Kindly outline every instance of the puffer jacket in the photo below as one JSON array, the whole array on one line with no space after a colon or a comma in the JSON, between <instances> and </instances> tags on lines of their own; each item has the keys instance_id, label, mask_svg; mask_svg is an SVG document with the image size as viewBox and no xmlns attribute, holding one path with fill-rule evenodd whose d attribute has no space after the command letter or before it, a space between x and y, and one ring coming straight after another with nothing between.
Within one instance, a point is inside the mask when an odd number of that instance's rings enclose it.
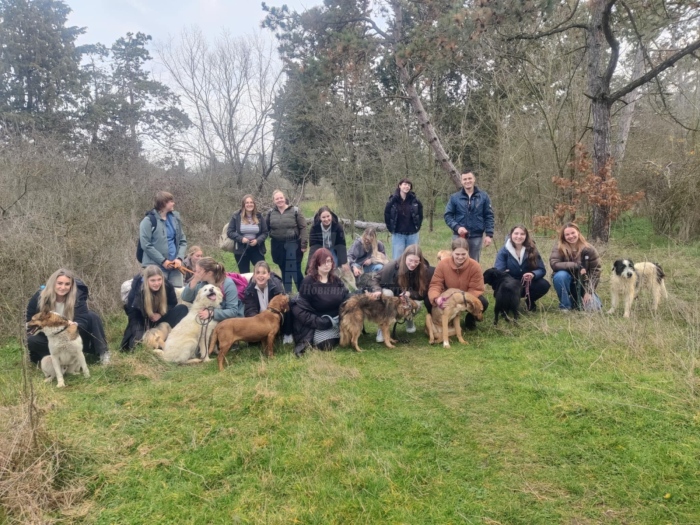
<instances>
[{"instance_id":1,"label":"puffer jacket","mask_svg":"<svg viewBox=\"0 0 700 525\"><path fill-rule=\"evenodd\" d=\"M423 205L413 191L409 192L406 197L406 202L403 203L398 188L390 197L385 207L384 215L386 227L390 233L408 234L412 234L420 231L423 219ZM400 205L406 205L410 206L410 211L411 221L415 229L414 231L396 231Z\"/></svg>"},{"instance_id":2,"label":"puffer jacket","mask_svg":"<svg viewBox=\"0 0 700 525\"><path fill-rule=\"evenodd\" d=\"M405 291L398 285L399 261L391 261L389 264L385 265L383 269L375 274L373 278L371 290L373 292L385 289L391 290L396 297ZM435 272L435 268L430 266L427 260L423 259L422 263L426 269L426 275L429 285ZM427 299L427 288L426 291L426 296L419 295L418 290L409 290L411 299L419 301Z\"/></svg>"},{"instance_id":3,"label":"puffer jacket","mask_svg":"<svg viewBox=\"0 0 700 525\"><path fill-rule=\"evenodd\" d=\"M308 241L306 221L298 207L294 206L288 206L282 214L275 206L268 214L266 218L267 226L270 238L276 241L285 242L297 240L301 249L306 249L308 245Z\"/></svg>"},{"instance_id":4,"label":"puffer jacket","mask_svg":"<svg viewBox=\"0 0 700 525\"><path fill-rule=\"evenodd\" d=\"M541 255L537 252L537 267L531 268L527 259L527 254L523 253L523 259L521 263L516 256L511 240L509 238L503 247L499 251L495 259L494 267L499 270L508 272L513 277L520 280L524 274L529 272L533 273L535 280L544 278L546 274L546 269L543 261Z\"/></svg>"},{"instance_id":5,"label":"puffer jacket","mask_svg":"<svg viewBox=\"0 0 700 525\"><path fill-rule=\"evenodd\" d=\"M139 232L141 245L143 250L142 268L152 264L159 266L167 259L168 251L168 246L166 220L162 218L158 212L154 209L151 213L155 213L157 220L156 228L152 232L151 219L147 216L141 221ZM187 246L187 241L183 230L179 213L174 211L169 215L172 215L176 234L175 243L177 247L176 259L185 260Z\"/></svg>"},{"instance_id":6,"label":"puffer jacket","mask_svg":"<svg viewBox=\"0 0 700 525\"><path fill-rule=\"evenodd\" d=\"M601 273L601 263L599 255L596 249L588 243L581 249L581 253L570 260L563 257L558 248L558 244L554 243L549 262L551 267L554 272L561 271L567 271L576 276L581 268L585 268L587 277L583 277L595 290L599 282Z\"/></svg>"},{"instance_id":7,"label":"puffer jacket","mask_svg":"<svg viewBox=\"0 0 700 525\"><path fill-rule=\"evenodd\" d=\"M347 254L346 239L343 227L339 222L337 215L331 212L332 220L330 231L331 246L335 251L338 258L338 266L342 266L348 262ZM307 260L307 271L308 269L308 264L316 250L323 247L323 234L320 219L317 213L314 217L314 222L309 233L309 252Z\"/></svg>"},{"instance_id":8,"label":"puffer jacket","mask_svg":"<svg viewBox=\"0 0 700 525\"><path fill-rule=\"evenodd\" d=\"M477 237L481 237L485 232L486 236L493 237L494 231L494 214L488 194L475 186L471 199L463 189L451 195L445 210L444 217L445 222L455 235L460 227L465 227L468 231L468 237L472 238Z\"/></svg>"},{"instance_id":9,"label":"puffer jacket","mask_svg":"<svg viewBox=\"0 0 700 525\"><path fill-rule=\"evenodd\" d=\"M462 266L458 268L454 263L453 259L450 257L440 261L437 266L429 287L428 296L431 303L434 304L438 296L446 290L450 288L455 288L474 295L478 297L484 294L485 288L483 273L479 264L474 259L468 258Z\"/></svg>"},{"instance_id":10,"label":"puffer jacket","mask_svg":"<svg viewBox=\"0 0 700 525\"><path fill-rule=\"evenodd\" d=\"M251 279L244 292L243 303L245 317L252 317L260 313L260 305L256 288L256 284L254 278ZM286 293L281 278L272 272L267 285L268 287L268 300L272 300L275 296Z\"/></svg>"}]
</instances>

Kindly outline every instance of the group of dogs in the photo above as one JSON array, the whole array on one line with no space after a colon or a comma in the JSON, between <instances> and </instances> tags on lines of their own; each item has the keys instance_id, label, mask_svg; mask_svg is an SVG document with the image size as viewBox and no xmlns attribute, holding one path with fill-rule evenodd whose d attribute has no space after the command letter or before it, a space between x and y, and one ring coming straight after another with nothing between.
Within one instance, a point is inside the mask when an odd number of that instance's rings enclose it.
<instances>
[{"instance_id":1,"label":"group of dogs","mask_svg":"<svg viewBox=\"0 0 700 525\"><path fill-rule=\"evenodd\" d=\"M274 341L281 329L285 315L289 308L289 297L283 294L273 297L266 310L250 318L233 318L218 322L200 320L200 310L217 308L222 301L222 292L215 285L207 284L200 289L186 317L172 329L164 322L146 332L142 340L144 345L169 362L184 364L198 363L210 360L209 356L218 352L218 368L223 371L226 356L232 347L240 342L261 343L266 356L273 357ZM391 326L402 320L413 319L421 305L405 295L395 297L390 292L381 294L379 300L363 293L352 295L340 308L340 344L362 352L358 342L366 320L376 323L383 332L385 345L392 349L397 341L391 337ZM83 373L86 378L90 375L82 350L83 346L77 325L55 312L39 312L26 324L31 333L42 332L47 336L50 354L42 359L39 365L49 383L56 378L58 387L65 387L64 374ZM641 289L648 289L652 298L652 307L655 312L662 298L668 297L662 268L657 263L645 262L634 264L629 258L614 261L611 277L611 307L608 313L613 314L620 302L624 303L624 317L630 317L631 308ZM467 344L462 335L461 314L467 311L479 321L483 321L483 306L478 297L458 289L448 289L439 296L438 305L426 317L425 330L431 345L442 340L444 347L450 348L449 338L455 335L461 344ZM495 325L500 315L509 320L517 321L521 295L521 282L505 272L492 268L484 271L484 281L493 288L495 300Z\"/></svg>"}]
</instances>

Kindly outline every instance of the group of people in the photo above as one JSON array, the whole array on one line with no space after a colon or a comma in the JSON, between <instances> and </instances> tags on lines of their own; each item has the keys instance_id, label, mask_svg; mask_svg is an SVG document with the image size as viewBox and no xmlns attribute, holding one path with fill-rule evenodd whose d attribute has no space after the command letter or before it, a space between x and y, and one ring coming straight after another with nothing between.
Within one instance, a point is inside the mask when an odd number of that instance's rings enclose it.
<instances>
[{"instance_id":1,"label":"group of people","mask_svg":"<svg viewBox=\"0 0 700 525\"><path fill-rule=\"evenodd\" d=\"M278 294L290 293L294 282L298 291L283 322L284 343L294 342L294 354L301 355L310 345L326 350L339 344L339 308L350 294L335 268L351 270L355 277L370 273L368 283L359 293L371 293L377 300L382 289L397 295L404 294L424 303L428 312L438 305L438 296L450 287L476 295L487 309L483 274L479 261L482 248L493 243L494 217L489 196L475 185L476 178L470 170L461 176L462 189L450 197L443 217L453 233L450 256L431 267L418 244L424 211L409 179L402 179L385 206L385 222L391 234L393 260L387 258L385 248L373 228L367 228L348 250L343 225L329 207L323 205L316 214L307 237L305 217L297 207L291 205L281 189L273 192L273 208L263 217L253 196L247 194L228 224L227 235L234 243L233 253L240 273L247 273L254 264L252 276L242 295L222 264L205 255L198 245L189 249L172 193L157 192L153 209L140 223L139 236L142 270L133 280L124 305L128 320L120 349L131 350L149 328L165 322L174 326L187 315L188 307L179 303L175 288L182 288L182 301L192 301L201 287L208 283L220 287L224 298L219 308L199 312L199 319L220 321L233 317L253 316L267 309L270 300ZM595 292L601 269L598 253L585 239L576 224L570 222L563 227L548 260L553 271L553 282L561 311L601 309L601 303ZM57 311L78 325L86 352L99 356L103 363L109 363L109 353L100 316L87 309L88 287L68 270L58 269L28 303L27 320L39 311ZM550 288L543 259L526 227L518 224L511 229L505 243L496 256L495 267L522 281L527 310L532 311ZM34 363L49 353L45 335L28 335L29 356ZM265 260L267 236L271 239L271 254L282 275L275 275ZM466 329L475 328L475 319L469 313L464 321ZM309 255L304 277L301 270L302 256L308 249ZM409 321L406 332L415 332L415 325ZM385 334L377 332L377 341L382 341Z\"/></svg>"}]
</instances>

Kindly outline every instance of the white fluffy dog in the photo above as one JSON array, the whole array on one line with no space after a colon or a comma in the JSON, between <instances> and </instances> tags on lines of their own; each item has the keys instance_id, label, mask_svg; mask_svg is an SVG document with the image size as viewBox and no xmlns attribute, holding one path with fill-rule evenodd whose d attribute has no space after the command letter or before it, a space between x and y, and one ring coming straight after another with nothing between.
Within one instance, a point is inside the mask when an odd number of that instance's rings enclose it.
<instances>
[{"instance_id":1,"label":"white fluffy dog","mask_svg":"<svg viewBox=\"0 0 700 525\"><path fill-rule=\"evenodd\" d=\"M645 262L634 264L630 259L622 259L614 261L611 278L611 307L608 311L608 315L614 313L622 297L624 304L624 317L629 319L632 304L638 295L641 288L645 288L649 290L652 296L652 308L656 312L662 296L666 299L668 296L664 281L665 274L659 265L651 262Z\"/></svg>"},{"instance_id":2,"label":"white fluffy dog","mask_svg":"<svg viewBox=\"0 0 700 525\"><path fill-rule=\"evenodd\" d=\"M201 356L207 356L207 349L206 344L209 340L217 322L212 320L207 324L199 319L199 312L204 309L220 307L223 297L222 293L218 287L207 283L200 289L194 302L185 318L173 328L165 342L164 350L153 350L157 354L162 356L164 360L175 363L186 364L198 363L202 361Z\"/></svg>"}]
</instances>

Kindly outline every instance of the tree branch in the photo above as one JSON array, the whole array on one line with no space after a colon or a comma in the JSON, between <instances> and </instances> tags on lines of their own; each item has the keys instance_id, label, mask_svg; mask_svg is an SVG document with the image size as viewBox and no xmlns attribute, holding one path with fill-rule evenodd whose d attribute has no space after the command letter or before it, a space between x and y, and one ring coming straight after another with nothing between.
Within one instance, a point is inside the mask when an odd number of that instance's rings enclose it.
<instances>
[{"instance_id":1,"label":"tree branch","mask_svg":"<svg viewBox=\"0 0 700 525\"><path fill-rule=\"evenodd\" d=\"M619 42L615 37L610 26L610 17L612 9L617 0L608 0L602 18L602 26L605 37L611 50L610 57L604 76L603 85L609 87L619 59Z\"/></svg>"},{"instance_id":2,"label":"tree branch","mask_svg":"<svg viewBox=\"0 0 700 525\"><path fill-rule=\"evenodd\" d=\"M549 36L570 30L576 28L585 30L589 30L589 26L585 24L575 23L567 26L555 28L549 31L542 32L531 34L522 34L514 35L510 37L506 37L506 41L521 40L534 40Z\"/></svg>"}]
</instances>

